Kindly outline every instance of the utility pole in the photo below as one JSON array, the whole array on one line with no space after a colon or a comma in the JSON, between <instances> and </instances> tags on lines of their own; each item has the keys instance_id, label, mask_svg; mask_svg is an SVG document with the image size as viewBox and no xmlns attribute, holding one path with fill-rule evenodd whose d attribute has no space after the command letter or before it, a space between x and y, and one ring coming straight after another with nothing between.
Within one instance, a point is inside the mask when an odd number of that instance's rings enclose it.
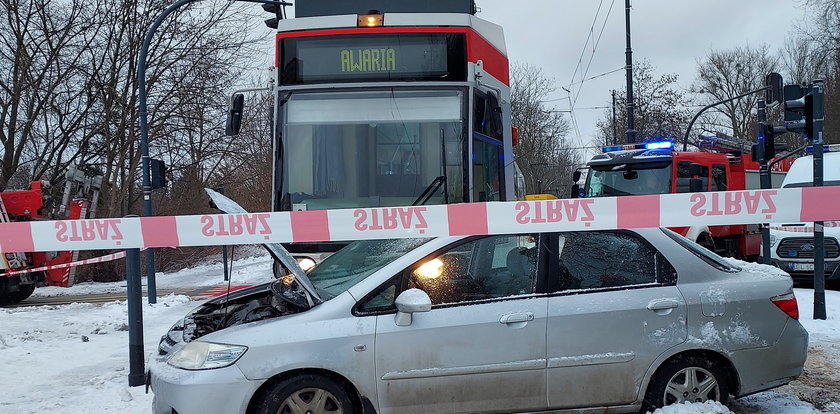
<instances>
[{"instance_id":1,"label":"utility pole","mask_svg":"<svg viewBox=\"0 0 840 414\"><path fill-rule=\"evenodd\" d=\"M807 132L811 137L813 145L813 187L823 187L823 141L824 107L824 81L815 79L812 86L810 99L806 97L806 109L808 105L808 100L811 100L812 122L805 124L811 127ZM814 221L814 244L815 248L814 269L814 319L826 320L825 273L824 260L825 256L824 243L824 221Z\"/></svg>"},{"instance_id":2,"label":"utility pole","mask_svg":"<svg viewBox=\"0 0 840 414\"><path fill-rule=\"evenodd\" d=\"M617 129L616 120L616 90L611 90L612 100L612 145L618 145Z\"/></svg>"},{"instance_id":3,"label":"utility pole","mask_svg":"<svg viewBox=\"0 0 840 414\"><path fill-rule=\"evenodd\" d=\"M765 152L765 141L767 138L767 130L766 103L763 97L758 100L758 119L759 125L758 138L755 152L760 166L760 189L771 189L771 183L768 165L768 158L771 156ZM761 226L762 248L762 263L766 264L770 264L770 256L771 252L770 243L769 224L764 222Z\"/></svg>"},{"instance_id":4,"label":"utility pole","mask_svg":"<svg viewBox=\"0 0 840 414\"><path fill-rule=\"evenodd\" d=\"M627 95L627 128L626 135L628 144L635 143L636 141L636 133L634 121L633 79L632 76L632 53L631 42L630 19L630 11L631 7L630 0L625 0L626 40L626 73Z\"/></svg>"}]
</instances>

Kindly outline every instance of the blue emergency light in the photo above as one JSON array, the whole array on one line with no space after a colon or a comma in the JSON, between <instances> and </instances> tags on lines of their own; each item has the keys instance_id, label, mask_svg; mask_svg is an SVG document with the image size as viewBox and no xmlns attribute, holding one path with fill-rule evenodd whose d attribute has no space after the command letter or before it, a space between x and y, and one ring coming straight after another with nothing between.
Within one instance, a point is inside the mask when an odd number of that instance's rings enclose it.
<instances>
[{"instance_id":1,"label":"blue emergency light","mask_svg":"<svg viewBox=\"0 0 840 414\"><path fill-rule=\"evenodd\" d=\"M645 144L645 149L669 149L673 148L674 144L673 142L669 141L662 141L660 142L649 142Z\"/></svg>"},{"instance_id":2,"label":"blue emergency light","mask_svg":"<svg viewBox=\"0 0 840 414\"><path fill-rule=\"evenodd\" d=\"M603 147L602 150L604 152L611 152L624 150L645 149L651 150L656 149L673 149L674 145L673 141L659 141L655 142L651 142L636 144L632 144L612 146Z\"/></svg>"}]
</instances>

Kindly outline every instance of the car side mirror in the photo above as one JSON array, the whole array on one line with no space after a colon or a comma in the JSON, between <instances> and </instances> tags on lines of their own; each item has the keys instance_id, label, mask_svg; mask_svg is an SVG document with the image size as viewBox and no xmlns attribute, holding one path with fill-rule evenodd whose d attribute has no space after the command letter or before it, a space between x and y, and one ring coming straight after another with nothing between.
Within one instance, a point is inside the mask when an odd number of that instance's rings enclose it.
<instances>
[{"instance_id":1,"label":"car side mirror","mask_svg":"<svg viewBox=\"0 0 840 414\"><path fill-rule=\"evenodd\" d=\"M580 180L581 176L582 175L580 170L575 170L573 173L572 177L572 181L576 183L577 182Z\"/></svg>"},{"instance_id":2,"label":"car side mirror","mask_svg":"<svg viewBox=\"0 0 840 414\"><path fill-rule=\"evenodd\" d=\"M242 116L244 108L244 94L235 94L232 99L231 106L229 110L225 127L225 136L234 136L239 134L241 126Z\"/></svg>"},{"instance_id":3,"label":"car side mirror","mask_svg":"<svg viewBox=\"0 0 840 414\"><path fill-rule=\"evenodd\" d=\"M395 304L398 311L395 317L395 324L398 326L409 326L412 322L412 314L416 312L430 312L432 304L431 300L427 293L419 289L413 288L401 293L396 299Z\"/></svg>"}]
</instances>

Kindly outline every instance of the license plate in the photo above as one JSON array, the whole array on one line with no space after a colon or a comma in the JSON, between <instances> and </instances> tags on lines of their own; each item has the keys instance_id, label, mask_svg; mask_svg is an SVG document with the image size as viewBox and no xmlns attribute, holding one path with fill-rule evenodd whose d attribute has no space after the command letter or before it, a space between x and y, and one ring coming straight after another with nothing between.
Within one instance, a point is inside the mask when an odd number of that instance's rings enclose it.
<instances>
[{"instance_id":1,"label":"license plate","mask_svg":"<svg viewBox=\"0 0 840 414\"><path fill-rule=\"evenodd\" d=\"M791 265L791 269L795 271L814 271L814 264L812 263L792 263Z\"/></svg>"}]
</instances>

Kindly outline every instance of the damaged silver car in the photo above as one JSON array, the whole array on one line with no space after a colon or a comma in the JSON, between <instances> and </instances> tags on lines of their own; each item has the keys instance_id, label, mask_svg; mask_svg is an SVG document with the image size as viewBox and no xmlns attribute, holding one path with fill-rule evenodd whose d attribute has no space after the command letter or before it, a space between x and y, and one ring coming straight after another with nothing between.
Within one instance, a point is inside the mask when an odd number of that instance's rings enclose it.
<instances>
[{"instance_id":1,"label":"damaged silver car","mask_svg":"<svg viewBox=\"0 0 840 414\"><path fill-rule=\"evenodd\" d=\"M174 326L164 338L150 368L155 414L263 413L455 413L571 411L586 409L614 412L634 412L686 401L726 400L783 385L802 373L807 347L807 334L799 322L791 278L773 267L739 265L719 257L668 230L650 229L634 231L602 231L366 241L354 242L302 275L284 278L205 303Z\"/></svg>"}]
</instances>

